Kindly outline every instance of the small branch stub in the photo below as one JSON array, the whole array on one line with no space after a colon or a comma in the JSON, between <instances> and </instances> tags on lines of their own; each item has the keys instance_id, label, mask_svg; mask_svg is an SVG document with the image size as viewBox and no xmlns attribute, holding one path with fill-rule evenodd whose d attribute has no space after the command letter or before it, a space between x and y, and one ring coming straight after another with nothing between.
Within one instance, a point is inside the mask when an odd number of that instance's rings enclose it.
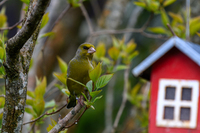
<instances>
[{"instance_id":1,"label":"small branch stub","mask_svg":"<svg viewBox=\"0 0 200 133\"><path fill-rule=\"evenodd\" d=\"M167 25L173 36L176 36L175 32L173 30L169 24L167 24Z\"/></svg>"}]
</instances>

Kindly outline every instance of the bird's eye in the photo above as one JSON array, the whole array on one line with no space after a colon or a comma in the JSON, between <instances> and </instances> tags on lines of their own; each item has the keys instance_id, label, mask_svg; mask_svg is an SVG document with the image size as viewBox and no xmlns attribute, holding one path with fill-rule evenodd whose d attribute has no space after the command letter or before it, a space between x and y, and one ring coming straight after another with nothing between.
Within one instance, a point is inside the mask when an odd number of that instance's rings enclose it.
<instances>
[{"instance_id":1,"label":"bird's eye","mask_svg":"<svg viewBox=\"0 0 200 133\"><path fill-rule=\"evenodd\" d=\"M89 48L85 46L82 48L88 50Z\"/></svg>"}]
</instances>

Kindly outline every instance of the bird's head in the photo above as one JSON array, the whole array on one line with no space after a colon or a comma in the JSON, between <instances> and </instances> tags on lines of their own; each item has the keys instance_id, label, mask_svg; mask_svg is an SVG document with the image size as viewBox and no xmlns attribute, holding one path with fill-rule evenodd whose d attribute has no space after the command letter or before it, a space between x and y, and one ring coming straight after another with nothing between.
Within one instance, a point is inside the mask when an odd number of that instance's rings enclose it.
<instances>
[{"instance_id":1,"label":"bird's head","mask_svg":"<svg viewBox=\"0 0 200 133\"><path fill-rule=\"evenodd\" d=\"M76 56L90 58L88 59L92 59L93 55L96 51L94 45L93 45L89 43L84 43L80 45L76 53Z\"/></svg>"}]
</instances>

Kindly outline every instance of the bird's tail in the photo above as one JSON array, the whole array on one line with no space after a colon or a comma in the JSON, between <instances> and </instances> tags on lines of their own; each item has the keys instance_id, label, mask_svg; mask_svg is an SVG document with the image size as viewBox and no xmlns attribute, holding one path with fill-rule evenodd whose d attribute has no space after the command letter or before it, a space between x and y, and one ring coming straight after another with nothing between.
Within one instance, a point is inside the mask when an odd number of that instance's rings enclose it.
<instances>
[{"instance_id":1,"label":"bird's tail","mask_svg":"<svg viewBox=\"0 0 200 133\"><path fill-rule=\"evenodd\" d=\"M69 100L69 102L67 106L68 109L72 107L75 107L76 105L76 96L72 95L70 95Z\"/></svg>"}]
</instances>

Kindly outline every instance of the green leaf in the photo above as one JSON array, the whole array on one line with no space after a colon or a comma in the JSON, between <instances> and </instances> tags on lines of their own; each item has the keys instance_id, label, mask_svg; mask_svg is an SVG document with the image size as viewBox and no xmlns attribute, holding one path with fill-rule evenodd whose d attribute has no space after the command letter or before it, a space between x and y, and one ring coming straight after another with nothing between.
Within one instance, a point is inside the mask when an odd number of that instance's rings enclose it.
<instances>
[{"instance_id":1,"label":"green leaf","mask_svg":"<svg viewBox=\"0 0 200 133\"><path fill-rule=\"evenodd\" d=\"M29 5L30 1L31 0L21 0L22 2L28 5Z\"/></svg>"},{"instance_id":2,"label":"green leaf","mask_svg":"<svg viewBox=\"0 0 200 133\"><path fill-rule=\"evenodd\" d=\"M117 48L119 48L120 45L118 40L113 36L112 35L113 46Z\"/></svg>"},{"instance_id":3,"label":"green leaf","mask_svg":"<svg viewBox=\"0 0 200 133\"><path fill-rule=\"evenodd\" d=\"M3 116L3 112L1 112L0 115L0 120L2 120Z\"/></svg>"},{"instance_id":4,"label":"green leaf","mask_svg":"<svg viewBox=\"0 0 200 133\"><path fill-rule=\"evenodd\" d=\"M52 128L53 129L54 126L53 126L49 124L49 125L46 130L49 132Z\"/></svg>"},{"instance_id":5,"label":"green leaf","mask_svg":"<svg viewBox=\"0 0 200 133\"><path fill-rule=\"evenodd\" d=\"M28 90L27 93L27 95L31 97L31 98L35 98L35 93L31 91Z\"/></svg>"},{"instance_id":6,"label":"green leaf","mask_svg":"<svg viewBox=\"0 0 200 133\"><path fill-rule=\"evenodd\" d=\"M66 73L59 74L59 73L54 72L53 75L60 81L65 85L66 85Z\"/></svg>"},{"instance_id":7,"label":"green leaf","mask_svg":"<svg viewBox=\"0 0 200 133\"><path fill-rule=\"evenodd\" d=\"M55 88L56 86L61 92L64 87L62 85L58 84L54 84Z\"/></svg>"},{"instance_id":8,"label":"green leaf","mask_svg":"<svg viewBox=\"0 0 200 133\"><path fill-rule=\"evenodd\" d=\"M176 21L180 23L183 23L183 17L182 19L181 15L172 13L173 12L170 12L168 13L170 17L171 17Z\"/></svg>"},{"instance_id":9,"label":"green leaf","mask_svg":"<svg viewBox=\"0 0 200 133\"><path fill-rule=\"evenodd\" d=\"M108 75L104 75L99 78L96 83L96 88L98 89L103 87L109 82L113 75L114 74L106 74Z\"/></svg>"},{"instance_id":10,"label":"green leaf","mask_svg":"<svg viewBox=\"0 0 200 133\"><path fill-rule=\"evenodd\" d=\"M196 34L200 37L200 33L197 32Z\"/></svg>"},{"instance_id":11,"label":"green leaf","mask_svg":"<svg viewBox=\"0 0 200 133\"><path fill-rule=\"evenodd\" d=\"M100 90L96 91L90 92L90 96L93 98L97 96L102 90Z\"/></svg>"},{"instance_id":12,"label":"green leaf","mask_svg":"<svg viewBox=\"0 0 200 133\"><path fill-rule=\"evenodd\" d=\"M52 100L45 103L45 108L50 108L55 106L56 105L55 100Z\"/></svg>"},{"instance_id":13,"label":"green leaf","mask_svg":"<svg viewBox=\"0 0 200 133\"><path fill-rule=\"evenodd\" d=\"M190 19L190 34L192 35L196 34L196 32L200 30L200 16Z\"/></svg>"},{"instance_id":14,"label":"green leaf","mask_svg":"<svg viewBox=\"0 0 200 133\"><path fill-rule=\"evenodd\" d=\"M96 97L93 102L97 102L95 101L98 100L102 98L103 96L102 95L97 97Z\"/></svg>"},{"instance_id":15,"label":"green leaf","mask_svg":"<svg viewBox=\"0 0 200 133\"><path fill-rule=\"evenodd\" d=\"M26 102L27 105L33 106L34 102L34 100L32 99L27 99Z\"/></svg>"},{"instance_id":16,"label":"green leaf","mask_svg":"<svg viewBox=\"0 0 200 133\"><path fill-rule=\"evenodd\" d=\"M85 99L86 99L87 103L89 103L89 101L86 96L83 92L81 92Z\"/></svg>"},{"instance_id":17,"label":"green leaf","mask_svg":"<svg viewBox=\"0 0 200 133\"><path fill-rule=\"evenodd\" d=\"M116 71L124 70L128 68L126 65L119 65L116 67Z\"/></svg>"},{"instance_id":18,"label":"green leaf","mask_svg":"<svg viewBox=\"0 0 200 133\"><path fill-rule=\"evenodd\" d=\"M81 85L85 87L86 87L84 84L71 78L68 78L68 79Z\"/></svg>"},{"instance_id":19,"label":"green leaf","mask_svg":"<svg viewBox=\"0 0 200 133\"><path fill-rule=\"evenodd\" d=\"M0 75L5 75L5 70L3 66L1 66L0 69ZM0 60L1 62L1 58Z\"/></svg>"},{"instance_id":20,"label":"green leaf","mask_svg":"<svg viewBox=\"0 0 200 133\"><path fill-rule=\"evenodd\" d=\"M43 17L40 28L41 29L47 24L49 20L49 15L48 17L49 13L47 13L43 15Z\"/></svg>"},{"instance_id":21,"label":"green leaf","mask_svg":"<svg viewBox=\"0 0 200 133\"><path fill-rule=\"evenodd\" d=\"M105 57L101 57L101 61L105 64L107 65L111 64L111 63L110 59Z\"/></svg>"},{"instance_id":22,"label":"green leaf","mask_svg":"<svg viewBox=\"0 0 200 133\"><path fill-rule=\"evenodd\" d=\"M135 49L136 48L136 44L133 39L130 41L129 41L125 49L125 50L128 54L132 53Z\"/></svg>"},{"instance_id":23,"label":"green leaf","mask_svg":"<svg viewBox=\"0 0 200 133\"><path fill-rule=\"evenodd\" d=\"M98 64L94 69L89 72L89 76L91 80L95 83L100 76L102 71L101 67L101 63L98 63Z\"/></svg>"},{"instance_id":24,"label":"green leaf","mask_svg":"<svg viewBox=\"0 0 200 133\"><path fill-rule=\"evenodd\" d=\"M56 34L53 32L48 32L46 33L45 33L41 35L40 35L39 39L46 37L52 37Z\"/></svg>"},{"instance_id":25,"label":"green leaf","mask_svg":"<svg viewBox=\"0 0 200 133\"><path fill-rule=\"evenodd\" d=\"M94 54L97 59L101 59L100 58L105 56L106 51L105 44L101 42L100 42L96 48L96 50L95 54Z\"/></svg>"},{"instance_id":26,"label":"green leaf","mask_svg":"<svg viewBox=\"0 0 200 133\"><path fill-rule=\"evenodd\" d=\"M75 7L79 7L80 5L80 1L78 0L67 0L69 4L71 4L75 9Z\"/></svg>"},{"instance_id":27,"label":"green leaf","mask_svg":"<svg viewBox=\"0 0 200 133\"><path fill-rule=\"evenodd\" d=\"M33 65L33 58L31 58L29 67L29 71L32 67Z\"/></svg>"},{"instance_id":28,"label":"green leaf","mask_svg":"<svg viewBox=\"0 0 200 133\"><path fill-rule=\"evenodd\" d=\"M140 52L136 51L127 57L129 58L127 59L131 60L139 54L139 53Z\"/></svg>"},{"instance_id":29,"label":"green leaf","mask_svg":"<svg viewBox=\"0 0 200 133\"><path fill-rule=\"evenodd\" d=\"M35 89L35 93L36 97L39 97L37 98L41 99L41 96L42 98L45 93L47 81L46 82L46 77L43 77L43 78L42 82L38 85L37 85Z\"/></svg>"},{"instance_id":30,"label":"green leaf","mask_svg":"<svg viewBox=\"0 0 200 133\"><path fill-rule=\"evenodd\" d=\"M67 63L62 60L58 55L57 58L61 72L63 73L67 72L67 67L68 69L67 64Z\"/></svg>"},{"instance_id":31,"label":"green leaf","mask_svg":"<svg viewBox=\"0 0 200 133\"><path fill-rule=\"evenodd\" d=\"M55 126L57 123L55 120L50 117L51 122L52 126Z\"/></svg>"},{"instance_id":32,"label":"green leaf","mask_svg":"<svg viewBox=\"0 0 200 133\"><path fill-rule=\"evenodd\" d=\"M0 14L0 28L2 28L5 24L7 20L7 18L4 14Z\"/></svg>"},{"instance_id":33,"label":"green leaf","mask_svg":"<svg viewBox=\"0 0 200 133\"><path fill-rule=\"evenodd\" d=\"M0 49L0 59L2 59L3 60L5 52L3 48L1 46Z\"/></svg>"},{"instance_id":34,"label":"green leaf","mask_svg":"<svg viewBox=\"0 0 200 133\"><path fill-rule=\"evenodd\" d=\"M146 6L145 2L134 2L134 4L141 7L146 8Z\"/></svg>"},{"instance_id":35,"label":"green leaf","mask_svg":"<svg viewBox=\"0 0 200 133\"><path fill-rule=\"evenodd\" d=\"M192 36L196 34L196 31L197 33L200 29L200 23L198 23L198 24L190 26L190 35L192 35Z\"/></svg>"},{"instance_id":36,"label":"green leaf","mask_svg":"<svg viewBox=\"0 0 200 133\"><path fill-rule=\"evenodd\" d=\"M176 1L177 0L165 0L163 4L164 7L168 6L169 5L170 5Z\"/></svg>"},{"instance_id":37,"label":"green leaf","mask_svg":"<svg viewBox=\"0 0 200 133\"><path fill-rule=\"evenodd\" d=\"M147 9L147 10L155 12L158 11L159 7L160 7L160 3L157 1L151 1L148 6Z\"/></svg>"},{"instance_id":38,"label":"green leaf","mask_svg":"<svg viewBox=\"0 0 200 133\"><path fill-rule=\"evenodd\" d=\"M4 97L0 97L0 108L3 108L5 103L5 98Z\"/></svg>"},{"instance_id":39,"label":"green leaf","mask_svg":"<svg viewBox=\"0 0 200 133\"><path fill-rule=\"evenodd\" d=\"M148 31L159 34L166 34L166 29L162 27L150 27L146 29L148 30Z\"/></svg>"},{"instance_id":40,"label":"green leaf","mask_svg":"<svg viewBox=\"0 0 200 133\"><path fill-rule=\"evenodd\" d=\"M70 93L68 89L63 89L61 90L65 95L70 96Z\"/></svg>"},{"instance_id":41,"label":"green leaf","mask_svg":"<svg viewBox=\"0 0 200 133\"><path fill-rule=\"evenodd\" d=\"M108 51L109 56L115 61L119 58L120 51L118 51L120 50L115 47L111 47Z\"/></svg>"},{"instance_id":42,"label":"green leaf","mask_svg":"<svg viewBox=\"0 0 200 133\"><path fill-rule=\"evenodd\" d=\"M25 112L34 116L36 116L36 115L32 108L27 108L26 106L25 111Z\"/></svg>"},{"instance_id":43,"label":"green leaf","mask_svg":"<svg viewBox=\"0 0 200 133\"><path fill-rule=\"evenodd\" d=\"M92 92L93 87L93 83L91 79L90 81L87 82L86 86L90 93L91 92Z\"/></svg>"},{"instance_id":44,"label":"green leaf","mask_svg":"<svg viewBox=\"0 0 200 133\"><path fill-rule=\"evenodd\" d=\"M39 116L44 112L45 106L45 102L42 98L42 100L34 102L33 107L32 105L33 109L37 115L38 116Z\"/></svg>"},{"instance_id":45,"label":"green leaf","mask_svg":"<svg viewBox=\"0 0 200 133\"><path fill-rule=\"evenodd\" d=\"M167 24L171 23L170 22L168 17L164 9L165 8L161 8L161 14L162 22L165 27L167 27Z\"/></svg>"}]
</instances>

